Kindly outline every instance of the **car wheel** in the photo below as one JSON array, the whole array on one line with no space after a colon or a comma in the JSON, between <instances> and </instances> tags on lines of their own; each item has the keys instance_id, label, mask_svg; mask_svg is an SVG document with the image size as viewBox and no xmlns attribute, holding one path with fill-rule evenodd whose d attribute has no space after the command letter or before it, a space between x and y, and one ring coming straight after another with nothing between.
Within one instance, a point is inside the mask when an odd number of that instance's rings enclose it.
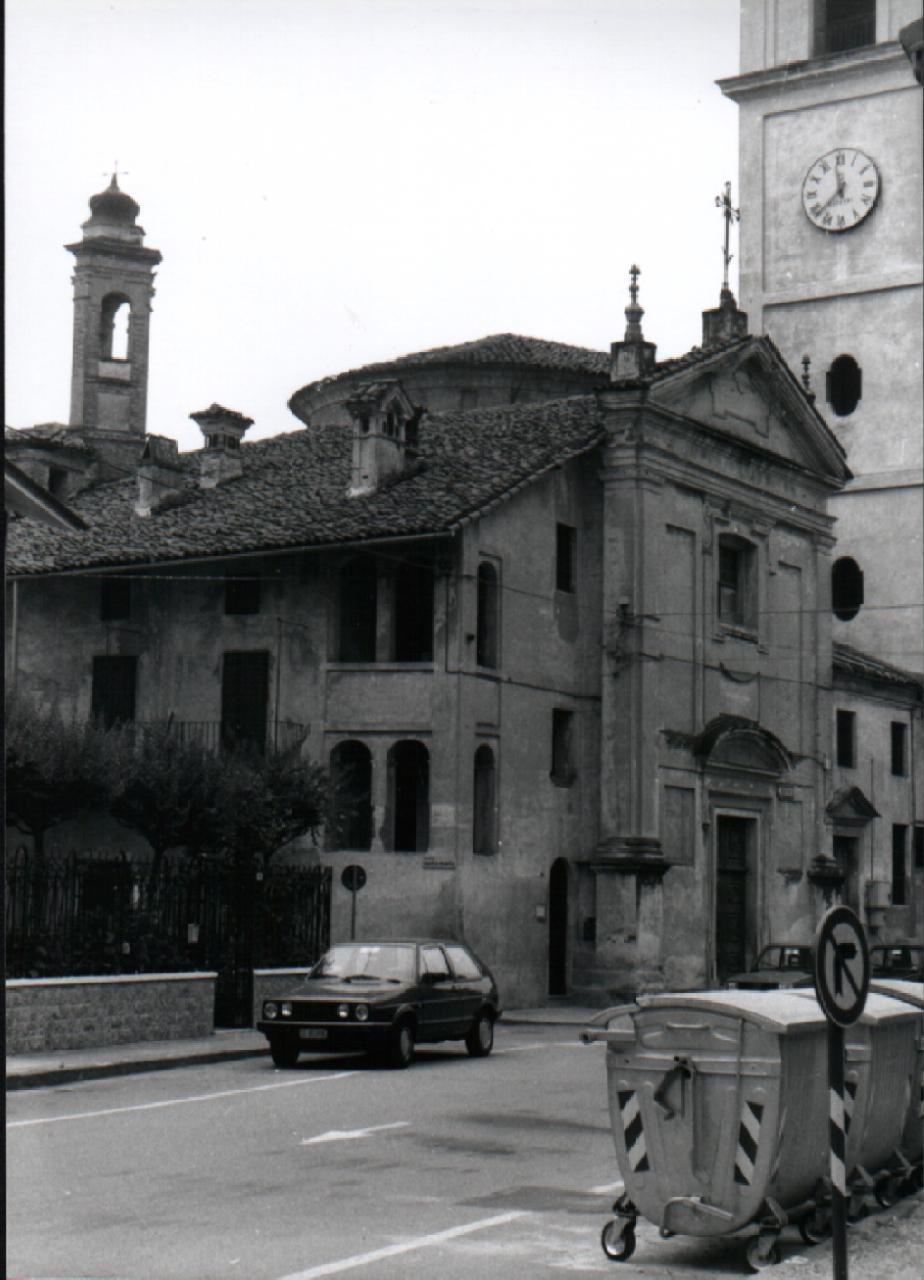
<instances>
[{"instance_id":1,"label":"car wheel","mask_svg":"<svg viewBox=\"0 0 924 1280\"><path fill-rule=\"evenodd\" d=\"M494 1030L494 1019L488 1011L482 1010L464 1039L468 1053L474 1057L488 1056L493 1048Z\"/></svg>"},{"instance_id":2,"label":"car wheel","mask_svg":"<svg viewBox=\"0 0 924 1280\"><path fill-rule=\"evenodd\" d=\"M394 1068L401 1069L405 1068L413 1061L415 1045L415 1029L413 1023L406 1019L396 1026L393 1032L387 1058L389 1065Z\"/></svg>"},{"instance_id":3,"label":"car wheel","mask_svg":"<svg viewBox=\"0 0 924 1280\"><path fill-rule=\"evenodd\" d=\"M283 1069L291 1069L297 1064L299 1053L299 1044L287 1038L273 1038L270 1043L270 1053L275 1067Z\"/></svg>"}]
</instances>

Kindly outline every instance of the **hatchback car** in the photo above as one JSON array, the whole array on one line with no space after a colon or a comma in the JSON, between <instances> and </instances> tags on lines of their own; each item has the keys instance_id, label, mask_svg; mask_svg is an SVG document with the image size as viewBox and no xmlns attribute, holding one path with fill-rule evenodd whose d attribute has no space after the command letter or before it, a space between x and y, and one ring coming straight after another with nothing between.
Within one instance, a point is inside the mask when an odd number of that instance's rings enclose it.
<instances>
[{"instance_id":1,"label":"hatchback car","mask_svg":"<svg viewBox=\"0 0 924 1280\"><path fill-rule=\"evenodd\" d=\"M918 945L899 944L888 946L881 945L870 948L870 962L871 974L875 977L885 977L924 981L924 946Z\"/></svg>"},{"instance_id":2,"label":"hatchback car","mask_svg":"<svg viewBox=\"0 0 924 1280\"><path fill-rule=\"evenodd\" d=\"M726 981L726 987L732 989L763 989L768 990L813 985L813 949L810 945L772 944L764 948L750 971L733 975Z\"/></svg>"},{"instance_id":3,"label":"hatchback car","mask_svg":"<svg viewBox=\"0 0 924 1280\"><path fill-rule=\"evenodd\" d=\"M470 1056L481 1057L491 1053L495 1021L501 1013L497 988L491 973L466 945L448 940L398 941L357 941L335 945L317 962L300 985L287 995L265 1001L257 1028L267 1036L273 1063L278 1067L294 1067L301 1052L364 1051L394 1067L406 1067L413 1058L415 1044L463 1039Z\"/></svg>"}]
</instances>

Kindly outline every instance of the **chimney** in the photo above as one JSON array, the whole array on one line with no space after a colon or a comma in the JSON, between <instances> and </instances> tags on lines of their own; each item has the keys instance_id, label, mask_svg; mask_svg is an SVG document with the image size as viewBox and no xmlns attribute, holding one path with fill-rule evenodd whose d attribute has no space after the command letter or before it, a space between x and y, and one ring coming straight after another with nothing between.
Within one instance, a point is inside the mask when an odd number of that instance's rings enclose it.
<instances>
[{"instance_id":1,"label":"chimney","mask_svg":"<svg viewBox=\"0 0 924 1280\"><path fill-rule=\"evenodd\" d=\"M138 491L135 503L135 513L144 519L159 511L174 505L181 499L185 487L183 471L179 461L177 442L173 439L155 435L147 435L137 470Z\"/></svg>"},{"instance_id":2,"label":"chimney","mask_svg":"<svg viewBox=\"0 0 924 1280\"><path fill-rule=\"evenodd\" d=\"M723 285L720 294L720 304L718 308L702 311L702 347L706 349L723 343L731 339L748 336L748 314L739 310L734 295L727 285Z\"/></svg>"},{"instance_id":3,"label":"chimney","mask_svg":"<svg viewBox=\"0 0 924 1280\"><path fill-rule=\"evenodd\" d=\"M204 489L212 488L241 476L243 471L243 462L241 452L241 439L253 421L242 414L214 403L208 409L190 414L190 418L197 423L204 436L204 449L200 455L199 486Z\"/></svg>"},{"instance_id":4,"label":"chimney","mask_svg":"<svg viewBox=\"0 0 924 1280\"><path fill-rule=\"evenodd\" d=\"M390 480L401 475L417 457L418 427L421 411L411 403L398 382L373 382L362 387L345 403L353 422L353 440L351 482L348 496L361 496L373 493Z\"/></svg>"},{"instance_id":5,"label":"chimney","mask_svg":"<svg viewBox=\"0 0 924 1280\"><path fill-rule=\"evenodd\" d=\"M655 365L656 344L645 341L641 325L643 309L638 302L638 278L641 269L634 264L630 269L630 303L625 309L626 327L623 341L611 344L610 378L612 382L630 381L646 377L653 372Z\"/></svg>"}]
</instances>

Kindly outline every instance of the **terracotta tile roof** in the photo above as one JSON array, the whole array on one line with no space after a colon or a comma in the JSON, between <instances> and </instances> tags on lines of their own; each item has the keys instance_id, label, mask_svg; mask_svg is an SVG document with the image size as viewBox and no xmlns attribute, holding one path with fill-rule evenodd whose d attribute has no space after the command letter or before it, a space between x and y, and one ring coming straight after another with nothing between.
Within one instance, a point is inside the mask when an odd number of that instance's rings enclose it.
<instances>
[{"instance_id":1,"label":"terracotta tile roof","mask_svg":"<svg viewBox=\"0 0 924 1280\"><path fill-rule=\"evenodd\" d=\"M343 380L359 379L365 380L372 375L399 372L404 368L447 364L525 366L593 375L602 383L608 378L610 352L592 350L579 346L509 333L491 335L467 342L434 348L397 357L391 360L376 362L329 376L308 384L292 395L293 400L305 393L318 390Z\"/></svg>"},{"instance_id":2,"label":"terracotta tile roof","mask_svg":"<svg viewBox=\"0 0 924 1280\"><path fill-rule=\"evenodd\" d=\"M410 473L369 496L347 498L351 466L352 432L343 426L310 428L242 445L243 475L210 491L196 485L200 452L180 455L187 490L179 503L145 518L135 515L136 481L129 479L99 485L75 497L70 505L89 527L85 533L57 534L30 521L16 521L8 531L7 564L10 574L35 574L103 565L138 564L304 546L321 546L388 536L410 536L447 531L500 500L547 469L593 447L602 437L602 423L594 396L581 396L554 402L425 417L420 431L419 460Z\"/></svg>"},{"instance_id":3,"label":"terracotta tile roof","mask_svg":"<svg viewBox=\"0 0 924 1280\"><path fill-rule=\"evenodd\" d=\"M915 689L919 698L924 698L924 676L892 665L843 643L835 642L832 647L834 675L840 674L858 677L882 683L911 687Z\"/></svg>"}]
</instances>

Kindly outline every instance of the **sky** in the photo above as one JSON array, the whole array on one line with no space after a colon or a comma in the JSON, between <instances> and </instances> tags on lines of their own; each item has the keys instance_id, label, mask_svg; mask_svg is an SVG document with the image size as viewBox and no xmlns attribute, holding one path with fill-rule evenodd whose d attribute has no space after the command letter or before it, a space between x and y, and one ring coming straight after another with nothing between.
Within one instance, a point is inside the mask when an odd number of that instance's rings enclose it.
<instances>
[{"instance_id":1,"label":"sky","mask_svg":"<svg viewBox=\"0 0 924 1280\"><path fill-rule=\"evenodd\" d=\"M6 423L15 427L68 419L73 309L70 255L61 247L80 238L90 195L105 188L117 163L120 185L140 203L146 244L161 250L151 328L147 431L178 439L182 451L202 443L189 414L217 401L254 419L248 440L298 428L286 402L295 390L316 378L409 352L508 331L602 349L624 334L629 265L638 262L645 335L665 358L699 343L702 309L718 305L724 223L714 200L729 179L737 191L737 114L713 82L738 70L738 0L6 0Z\"/></svg>"}]
</instances>

